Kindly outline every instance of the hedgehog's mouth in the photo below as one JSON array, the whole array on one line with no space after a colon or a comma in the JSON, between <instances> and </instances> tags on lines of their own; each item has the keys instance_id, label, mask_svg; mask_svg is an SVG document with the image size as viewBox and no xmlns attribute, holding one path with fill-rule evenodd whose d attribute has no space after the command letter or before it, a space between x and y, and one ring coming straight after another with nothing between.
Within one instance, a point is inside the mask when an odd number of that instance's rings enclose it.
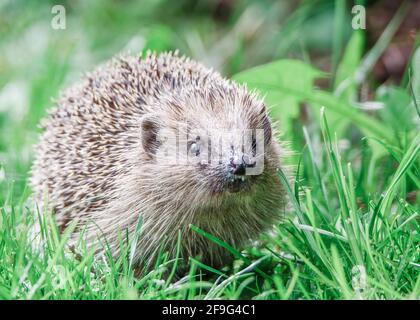
<instances>
[{"instance_id":1,"label":"hedgehog's mouth","mask_svg":"<svg viewBox=\"0 0 420 320\"><path fill-rule=\"evenodd\" d=\"M246 176L244 175L240 176L232 175L228 177L228 178L225 186L227 191L231 193L236 193L242 191L249 191L252 185L251 176Z\"/></svg>"},{"instance_id":2,"label":"hedgehog's mouth","mask_svg":"<svg viewBox=\"0 0 420 320\"><path fill-rule=\"evenodd\" d=\"M250 190L253 183L256 177L257 176L251 175L247 175L247 168L252 168L255 166L255 162L251 164L247 163L243 160L238 164L231 160L229 164L226 166L225 177L225 191L231 193L235 193L243 191L246 192ZM244 156L241 158L244 159Z\"/></svg>"},{"instance_id":3,"label":"hedgehog's mouth","mask_svg":"<svg viewBox=\"0 0 420 320\"><path fill-rule=\"evenodd\" d=\"M255 183L257 176L237 176L229 174L220 179L220 178L213 184L212 189L212 193L214 196L226 194L235 194L241 192L247 192L251 191L252 187Z\"/></svg>"}]
</instances>

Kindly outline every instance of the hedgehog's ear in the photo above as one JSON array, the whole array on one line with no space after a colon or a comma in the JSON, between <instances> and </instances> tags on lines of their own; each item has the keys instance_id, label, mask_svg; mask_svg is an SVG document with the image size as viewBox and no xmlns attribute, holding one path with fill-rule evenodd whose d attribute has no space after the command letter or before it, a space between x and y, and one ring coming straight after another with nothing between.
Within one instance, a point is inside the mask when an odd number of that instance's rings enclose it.
<instances>
[{"instance_id":1,"label":"hedgehog's ear","mask_svg":"<svg viewBox=\"0 0 420 320\"><path fill-rule=\"evenodd\" d=\"M141 120L141 139L143 148L147 155L153 158L160 144L158 140L158 133L161 126L160 120L157 116L145 115Z\"/></svg>"}]
</instances>

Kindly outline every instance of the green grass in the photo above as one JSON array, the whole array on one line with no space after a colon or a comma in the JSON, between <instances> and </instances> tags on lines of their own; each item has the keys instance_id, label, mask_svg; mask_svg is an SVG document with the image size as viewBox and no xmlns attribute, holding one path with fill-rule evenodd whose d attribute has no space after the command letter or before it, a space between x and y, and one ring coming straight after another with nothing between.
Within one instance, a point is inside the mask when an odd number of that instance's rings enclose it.
<instances>
[{"instance_id":1,"label":"green grass","mask_svg":"<svg viewBox=\"0 0 420 320\"><path fill-rule=\"evenodd\" d=\"M305 2L287 18L281 16L284 7L267 1L246 1L235 11L229 21L216 24L202 13L206 5L195 6L193 16L182 16L182 8L188 1L172 6L170 15L161 18L160 11L169 3L146 1L142 11L137 13L134 1L125 8L115 8L111 1L105 5L93 0L83 11L80 3L70 8L69 30L59 34L47 29L41 36L47 39L44 47L13 64L8 60L22 34L50 15L48 5L19 11L23 5L18 1L1 27L8 30L8 37L1 38L0 73L0 95L7 91L6 100L0 97L0 299L287 299L420 299L420 293L420 167L420 144L418 108L420 92L420 50L413 54L413 62L406 68L411 80L408 85L371 83L373 100L382 107L378 110L363 110L366 104L357 97L360 85L369 81L372 66L388 43L405 10L399 10L384 34L371 49L365 47L365 34L339 22L347 14L341 1L332 1L330 5ZM105 258L98 261L82 242L76 255L64 245L71 229L61 236L49 215L45 216L44 255L34 251L28 240L28 230L33 214L26 201L30 193L25 184L32 157L31 145L38 139L36 125L60 89L79 78L74 72L84 71L122 49L131 36L145 35L145 47L160 50L179 48L188 55L212 63L263 94L271 108L272 117L278 120L296 155L289 159L297 170L290 185L282 172L277 173L289 194L290 206L272 233L261 236L260 242L241 251L192 225L191 230L223 247L235 258L234 266L217 270L200 262L198 257L190 257L186 276L176 277L177 259L169 260L163 251L152 271L146 274L135 275L132 250L141 235L139 218L136 235L123 246L120 259ZM253 10L261 10L268 16L254 40L239 32L231 34L245 13L252 15ZM329 73L320 72L308 57L320 42L330 51L332 66ZM301 34L314 28L325 28L325 37L314 44ZM324 26L317 17L318 12L321 17L328 17L340 30L329 44L328 25ZM79 40L73 37L79 24L85 27L85 52L74 46ZM328 89L315 87L314 80L325 77L329 83ZM199 55L203 44L211 54ZM110 23L102 24L94 21L102 17ZM139 19L147 19L141 27L136 24ZM27 110L17 109L20 103L27 105ZM251 28L252 24L243 18L242 23ZM18 88L19 96L13 95L13 88ZM304 119L300 115L303 107L306 113ZM79 59L88 53L86 60Z\"/></svg>"},{"instance_id":2,"label":"green grass","mask_svg":"<svg viewBox=\"0 0 420 320\"><path fill-rule=\"evenodd\" d=\"M130 250L136 240L131 239L118 260L96 261L86 249L76 256L65 251L64 246L68 233L60 236L52 222L46 222L53 227L46 236L45 255L41 256L33 252L27 240L28 211L23 204L12 205L13 199L9 198L3 203L0 219L0 252L2 258L0 268L0 297L7 299L116 299L123 298L166 299L239 298L250 297L258 299L351 299L355 298L372 299L419 298L420 290L419 265L419 215L414 206L405 200L407 189L408 172L415 169L420 150L420 134L415 138L405 151L395 170L390 171L382 194L378 193L366 195L366 201L361 200L363 194L357 195L362 188L357 181L364 181L362 177L354 174L351 164L342 165L336 141L332 138L324 116L322 119L323 151L320 156L325 160L325 165L319 168L313 156L313 146L308 137L307 146L301 158L301 167L307 167L304 176L296 176L296 190L303 192L300 197L289 185L283 173L279 171L279 177L285 185L292 200L292 210L295 215L284 221L277 227L275 235L266 236L261 246L240 252L192 225L193 230L224 247L238 259L233 271L215 270L194 259L190 259L190 269L187 276L175 280L171 271L169 278L164 277L165 271L174 270L177 261L167 261L163 253L153 271L137 278L132 270ZM363 175L374 176L378 171L373 167L361 169Z\"/></svg>"}]
</instances>

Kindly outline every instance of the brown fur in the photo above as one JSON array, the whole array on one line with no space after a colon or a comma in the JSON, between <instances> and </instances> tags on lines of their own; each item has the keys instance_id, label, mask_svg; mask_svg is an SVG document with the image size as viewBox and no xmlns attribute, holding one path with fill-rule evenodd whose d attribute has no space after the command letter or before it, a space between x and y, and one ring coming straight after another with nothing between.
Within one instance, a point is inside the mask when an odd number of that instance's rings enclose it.
<instances>
[{"instance_id":1,"label":"brown fur","mask_svg":"<svg viewBox=\"0 0 420 320\"><path fill-rule=\"evenodd\" d=\"M100 254L103 250L98 240L98 235L106 239L115 256L119 255L118 230L133 235L140 214L142 222L141 233L134 259L141 265L153 262L162 244L173 257L179 231L182 239L181 252L184 257L200 255L205 263L219 267L231 259L230 255L222 248L189 229L189 224L195 225L237 248L241 248L278 221L285 204L285 194L275 172L280 166L284 151L276 140L263 103L254 93L249 93L245 88L223 78L217 73L192 60L168 52L159 56L149 54L143 58L127 56L116 58L87 76L81 83L65 91L42 124L44 132L36 149L36 159L33 166L31 184L37 204L41 207L45 194L48 198L49 209L54 212L58 225L63 229L74 219L79 219L78 226L85 226L84 237ZM165 149L171 154L171 146L155 139L155 130L177 128L184 123L189 123L185 129L189 133L209 127L235 129L256 128L265 129L264 173L250 178L247 190L233 193L228 191L228 183L225 177L225 163L195 164L190 165L170 163L160 152ZM71 237L71 244L77 239L82 228L77 228ZM220 157L225 160L229 146L223 146ZM213 134L217 135L221 132L214 129Z\"/></svg>"}]
</instances>

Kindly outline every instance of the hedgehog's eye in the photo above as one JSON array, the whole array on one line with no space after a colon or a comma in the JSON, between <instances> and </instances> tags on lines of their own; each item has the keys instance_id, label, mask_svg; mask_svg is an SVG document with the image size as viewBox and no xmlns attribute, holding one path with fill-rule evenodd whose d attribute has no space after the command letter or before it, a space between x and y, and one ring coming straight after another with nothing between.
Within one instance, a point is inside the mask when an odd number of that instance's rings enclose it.
<instances>
[{"instance_id":1,"label":"hedgehog's eye","mask_svg":"<svg viewBox=\"0 0 420 320\"><path fill-rule=\"evenodd\" d=\"M198 142L192 142L190 143L189 144L189 149L188 147L190 154L191 154L195 156L198 156L200 153L200 147Z\"/></svg>"}]
</instances>

